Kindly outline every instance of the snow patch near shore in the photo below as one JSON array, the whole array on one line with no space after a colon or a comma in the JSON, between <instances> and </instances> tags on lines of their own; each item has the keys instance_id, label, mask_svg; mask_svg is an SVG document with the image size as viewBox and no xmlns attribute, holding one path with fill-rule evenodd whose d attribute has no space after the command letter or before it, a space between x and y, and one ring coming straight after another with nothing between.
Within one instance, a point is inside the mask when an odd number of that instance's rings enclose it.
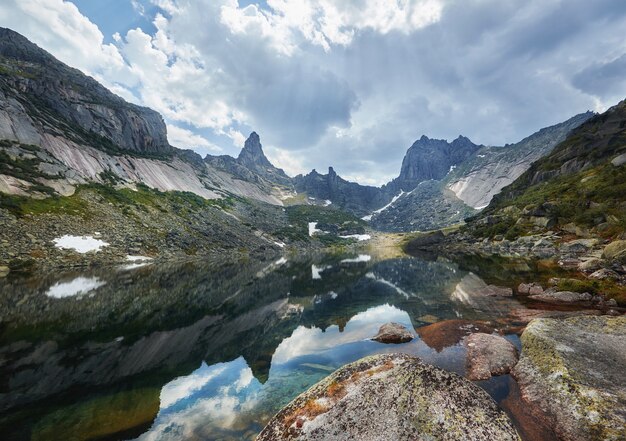
<instances>
[{"instance_id":1,"label":"snow patch near shore","mask_svg":"<svg viewBox=\"0 0 626 441\"><path fill-rule=\"evenodd\" d=\"M339 236L340 238L349 239L355 239L359 241L365 241L371 239L371 236L367 234L352 234L354 235L349 235Z\"/></svg>"},{"instance_id":2,"label":"snow patch near shore","mask_svg":"<svg viewBox=\"0 0 626 441\"><path fill-rule=\"evenodd\" d=\"M341 260L341 263L352 263L369 262L371 259L371 255L361 254L356 257L357 258L353 258L345 259Z\"/></svg>"},{"instance_id":3,"label":"snow patch near shore","mask_svg":"<svg viewBox=\"0 0 626 441\"><path fill-rule=\"evenodd\" d=\"M81 236L65 235L61 237L53 240L57 248L66 249L72 249L80 253L85 253L93 251L98 252L101 248L109 245L109 244L92 236Z\"/></svg>"}]
</instances>

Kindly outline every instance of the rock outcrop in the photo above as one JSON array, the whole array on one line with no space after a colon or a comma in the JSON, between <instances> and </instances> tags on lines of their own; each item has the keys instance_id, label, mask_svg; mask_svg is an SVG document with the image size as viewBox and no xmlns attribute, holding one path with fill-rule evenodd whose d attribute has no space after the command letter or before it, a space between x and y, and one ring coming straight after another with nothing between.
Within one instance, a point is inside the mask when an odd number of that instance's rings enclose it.
<instances>
[{"instance_id":1,"label":"rock outcrop","mask_svg":"<svg viewBox=\"0 0 626 441\"><path fill-rule=\"evenodd\" d=\"M366 215L386 204L388 200L386 195L381 192L379 188L371 186L366 186L356 183L347 181L339 176L332 167L329 167L328 172L325 176L314 170L306 175L299 175L294 178L294 183L296 191L300 193L305 193L310 197L314 198L319 201L330 201L334 206L351 212L361 216Z\"/></svg>"},{"instance_id":2,"label":"rock outcrop","mask_svg":"<svg viewBox=\"0 0 626 441\"><path fill-rule=\"evenodd\" d=\"M532 295L529 297L530 299L547 303L561 304L574 303L587 302L591 301L593 296L588 293L582 293L567 291L563 291L547 290L540 294Z\"/></svg>"},{"instance_id":3,"label":"rock outcrop","mask_svg":"<svg viewBox=\"0 0 626 441\"><path fill-rule=\"evenodd\" d=\"M167 140L166 127L161 116L153 110L128 103L105 88L92 78L64 64L11 29L0 28L0 103L0 138L18 141L22 143L40 145L51 142L49 136L60 135L111 152L130 152L149 155L164 155L173 153Z\"/></svg>"},{"instance_id":4,"label":"rock outcrop","mask_svg":"<svg viewBox=\"0 0 626 441\"><path fill-rule=\"evenodd\" d=\"M486 392L455 374L424 364L418 359L405 354L386 354L366 358L343 367L302 394L284 408L271 420L258 437L257 441L302 440L408 440L430 440L434 439L457 440L520 440L507 415L500 410Z\"/></svg>"},{"instance_id":5,"label":"rock outcrop","mask_svg":"<svg viewBox=\"0 0 626 441\"><path fill-rule=\"evenodd\" d=\"M459 165L481 147L471 142L467 137L461 136L451 142L441 139L431 139L426 136L421 136L408 150L403 160L399 176L382 188L396 194L402 191L408 192L414 189L419 182L430 180L441 180L450 172L451 168Z\"/></svg>"},{"instance_id":6,"label":"rock outcrop","mask_svg":"<svg viewBox=\"0 0 626 441\"><path fill-rule=\"evenodd\" d=\"M523 400L536 409L536 414L555 430L560 439L568 441L605 440L626 440L626 385L623 380L626 369L626 317L581 316L565 319L538 319L531 321L522 335L522 352L520 360L512 372L520 387Z\"/></svg>"}]
</instances>

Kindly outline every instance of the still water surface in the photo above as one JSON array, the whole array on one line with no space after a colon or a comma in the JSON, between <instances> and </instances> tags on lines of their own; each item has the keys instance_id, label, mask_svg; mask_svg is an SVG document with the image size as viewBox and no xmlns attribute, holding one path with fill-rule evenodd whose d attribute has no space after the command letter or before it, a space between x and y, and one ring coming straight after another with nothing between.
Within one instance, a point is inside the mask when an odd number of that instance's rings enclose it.
<instances>
[{"instance_id":1,"label":"still water surface","mask_svg":"<svg viewBox=\"0 0 626 441\"><path fill-rule=\"evenodd\" d=\"M341 256L285 257L274 261L213 264L198 262L143 265L0 279L0 434L7 440L137 439L142 440L228 440L253 439L272 415L303 391L340 366L370 354L399 351L415 354L428 362L463 375L465 350L458 335L449 335L437 327L446 320L489 321L492 327L503 329L513 324L509 312L523 306L516 299L476 296L487 283L514 286L517 274L526 277L535 271L531 262L497 263L466 259L456 263L440 258L406 257L382 260L363 254ZM414 341L400 345L385 345L370 340L381 325L393 320L417 331ZM514 384L508 376L479 383L498 401L505 403ZM519 346L519 339L512 332L506 336Z\"/></svg>"}]
</instances>

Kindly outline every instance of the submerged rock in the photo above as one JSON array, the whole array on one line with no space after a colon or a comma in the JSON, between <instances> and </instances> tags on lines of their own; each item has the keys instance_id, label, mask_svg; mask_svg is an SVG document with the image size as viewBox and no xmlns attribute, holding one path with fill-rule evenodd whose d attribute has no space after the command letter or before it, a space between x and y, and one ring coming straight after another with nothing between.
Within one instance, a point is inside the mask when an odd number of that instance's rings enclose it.
<instances>
[{"instance_id":1,"label":"submerged rock","mask_svg":"<svg viewBox=\"0 0 626 441\"><path fill-rule=\"evenodd\" d=\"M465 340L465 344L468 348L467 355L467 377L471 380L485 380L495 376L507 374L516 365L518 358L517 349L506 338L497 335L482 333L475 333L468 336Z\"/></svg>"},{"instance_id":2,"label":"submerged rock","mask_svg":"<svg viewBox=\"0 0 626 441\"><path fill-rule=\"evenodd\" d=\"M626 440L626 384L623 379L626 368L626 317L582 316L562 320L552 319L536 319L530 323L521 337L523 349L520 360L512 372L518 382L524 401L533 405L537 415L553 428L560 439L576 441L591 440Z\"/></svg>"},{"instance_id":3,"label":"submerged rock","mask_svg":"<svg viewBox=\"0 0 626 441\"><path fill-rule=\"evenodd\" d=\"M457 375L423 363L417 358L404 354L385 354L365 358L343 367L302 394L284 408L271 420L258 437L256 441L301 440L332 440L337 441L368 440L520 440L510 420L485 391Z\"/></svg>"},{"instance_id":4,"label":"submerged rock","mask_svg":"<svg viewBox=\"0 0 626 441\"><path fill-rule=\"evenodd\" d=\"M412 340L414 336L406 327L400 324L391 322L392 323L387 323L381 326L376 336L373 337L372 340L377 341L381 343L393 343L395 344L408 342Z\"/></svg>"},{"instance_id":5,"label":"submerged rock","mask_svg":"<svg viewBox=\"0 0 626 441\"><path fill-rule=\"evenodd\" d=\"M463 338L475 332L490 333L495 331L490 325L484 322L476 322L458 319L452 319L417 328L416 331L423 342L436 351L440 352L446 348L459 344Z\"/></svg>"}]
</instances>

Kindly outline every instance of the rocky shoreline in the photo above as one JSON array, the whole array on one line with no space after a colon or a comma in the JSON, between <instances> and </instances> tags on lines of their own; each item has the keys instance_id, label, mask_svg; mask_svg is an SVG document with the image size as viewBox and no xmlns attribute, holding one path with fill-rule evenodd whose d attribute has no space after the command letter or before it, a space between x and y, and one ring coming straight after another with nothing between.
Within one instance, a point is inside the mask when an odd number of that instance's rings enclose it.
<instances>
[{"instance_id":1,"label":"rocky shoreline","mask_svg":"<svg viewBox=\"0 0 626 441\"><path fill-rule=\"evenodd\" d=\"M508 340L496 334L481 332L486 328L473 326L461 339L468 349L466 379L424 363L415 357L400 352L366 357L341 368L300 395L273 417L257 438L258 441L271 440L379 439L512 440L521 439L510 419L482 389L472 382L510 373L518 381L523 409L508 409L532 420L534 435L525 434L525 439L542 440L547 436L566 441L617 440L626 438L626 389L620 378L626 366L626 317L598 317L581 316L562 319L541 318L532 320L522 335L522 350L518 360L518 351ZM382 343L399 343L407 341L411 333L399 324L388 323L379 330L387 336Z\"/></svg>"},{"instance_id":2,"label":"rocky shoreline","mask_svg":"<svg viewBox=\"0 0 626 441\"><path fill-rule=\"evenodd\" d=\"M525 258L555 261L559 269L571 275L566 278L550 280L550 291L558 291L557 285L574 286L571 290L562 289L561 291L576 291L580 294L588 293L590 297L571 298L570 301L599 303L603 301L610 301L606 306L626 305L626 236L622 235L612 241L594 237L581 238L557 232L548 232L518 237L511 241L499 235L489 238L478 239L467 232L453 231L447 234L437 231L418 236L409 241L405 247L409 252L429 251L451 256L469 254L507 258ZM551 298L556 303L568 303L563 296ZM530 294L543 295L543 288L536 287L537 291ZM598 292L584 291L588 287ZM537 281L527 280L531 285ZM549 298L546 292L544 301Z\"/></svg>"}]
</instances>

